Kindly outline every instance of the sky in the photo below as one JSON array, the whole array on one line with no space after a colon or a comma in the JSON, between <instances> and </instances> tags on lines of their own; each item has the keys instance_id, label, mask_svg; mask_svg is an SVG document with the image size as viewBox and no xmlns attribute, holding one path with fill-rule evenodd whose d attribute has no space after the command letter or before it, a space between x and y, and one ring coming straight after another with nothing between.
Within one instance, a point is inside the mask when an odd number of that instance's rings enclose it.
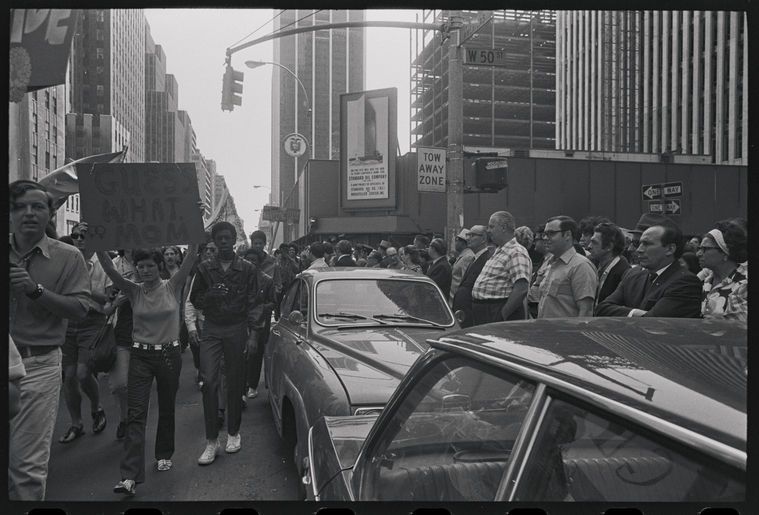
<instances>
[{"instance_id":1,"label":"sky","mask_svg":"<svg viewBox=\"0 0 759 515\"><path fill-rule=\"evenodd\" d=\"M261 207L269 201L271 177L271 87L272 73L276 67L271 65L250 69L243 64L248 60L273 61L273 43L265 42L232 54L232 65L235 70L244 72L242 103L231 112L221 110L221 90L227 49L269 34L273 29L272 19L280 11L267 9L146 9L145 13L154 42L162 47L166 57L167 73L175 75L178 85L178 109L188 112L196 136L197 146L203 157L216 161L217 173L224 176L248 237L257 227ZM410 29L366 28L366 77L365 88L369 90L393 87L398 88L398 134L401 156L409 151L410 47ZM421 10L368 10L366 20L416 21L416 13L421 18Z\"/></svg>"}]
</instances>

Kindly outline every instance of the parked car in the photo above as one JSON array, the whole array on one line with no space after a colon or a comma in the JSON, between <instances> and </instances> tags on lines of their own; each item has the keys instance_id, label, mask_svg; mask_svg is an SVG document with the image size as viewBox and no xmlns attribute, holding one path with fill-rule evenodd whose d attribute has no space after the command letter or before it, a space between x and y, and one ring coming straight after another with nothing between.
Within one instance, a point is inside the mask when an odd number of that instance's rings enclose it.
<instances>
[{"instance_id":1,"label":"parked car","mask_svg":"<svg viewBox=\"0 0 759 515\"><path fill-rule=\"evenodd\" d=\"M432 339L428 351L414 364L379 416L325 417L316 422L309 436L309 454L303 479L311 500L450 502L455 501L568 501L624 503L657 502L740 503L746 499L747 386L747 331L745 322L652 318L591 318L505 322L473 327Z\"/></svg>"},{"instance_id":2,"label":"parked car","mask_svg":"<svg viewBox=\"0 0 759 515\"><path fill-rule=\"evenodd\" d=\"M300 470L307 449L308 430L320 417L341 415L352 416L380 411L412 364L428 347L427 338L437 338L459 327L439 288L427 276L405 271L356 267L352 268L329 268L304 271L293 281L282 300L280 318L272 327L265 353L265 379L269 400L279 434L288 439L294 450L294 458Z\"/></svg>"}]
</instances>

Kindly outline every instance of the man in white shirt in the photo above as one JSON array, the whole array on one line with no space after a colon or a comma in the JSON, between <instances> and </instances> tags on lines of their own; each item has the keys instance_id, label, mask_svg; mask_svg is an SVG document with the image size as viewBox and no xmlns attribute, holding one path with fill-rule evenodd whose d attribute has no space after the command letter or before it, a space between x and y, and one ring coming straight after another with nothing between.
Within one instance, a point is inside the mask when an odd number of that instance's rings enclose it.
<instances>
[{"instance_id":1,"label":"man in white shirt","mask_svg":"<svg viewBox=\"0 0 759 515\"><path fill-rule=\"evenodd\" d=\"M325 250L323 244L316 242L311 244L309 250L309 259L311 262L309 269L323 268L327 268L328 266L324 259Z\"/></svg>"}]
</instances>

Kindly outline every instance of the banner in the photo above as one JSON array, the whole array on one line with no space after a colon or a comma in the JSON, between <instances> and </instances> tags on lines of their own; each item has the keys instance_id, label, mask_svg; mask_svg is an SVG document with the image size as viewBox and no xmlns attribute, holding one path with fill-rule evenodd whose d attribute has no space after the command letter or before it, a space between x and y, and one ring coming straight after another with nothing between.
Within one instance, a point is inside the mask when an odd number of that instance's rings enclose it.
<instances>
[{"instance_id":1,"label":"banner","mask_svg":"<svg viewBox=\"0 0 759 515\"><path fill-rule=\"evenodd\" d=\"M65 76L73 37L76 30L81 11L68 9L11 9L10 38L10 80L9 101L18 103L27 92L65 83Z\"/></svg>"},{"instance_id":2,"label":"banner","mask_svg":"<svg viewBox=\"0 0 759 515\"><path fill-rule=\"evenodd\" d=\"M205 223L205 230L210 231L214 224L221 221L226 221L232 223L237 233L236 246L243 245L247 245L247 237L244 230L243 222L239 217L237 213L233 198L230 194L228 188L225 187L219 202L210 218Z\"/></svg>"},{"instance_id":3,"label":"banner","mask_svg":"<svg viewBox=\"0 0 759 515\"><path fill-rule=\"evenodd\" d=\"M101 154L89 156L69 163L55 170L39 180L39 184L43 185L54 200L54 208L57 210L66 200L71 195L79 193L79 186L76 168L77 164L118 163L122 162L126 154L126 147L122 151L113 153Z\"/></svg>"},{"instance_id":4,"label":"banner","mask_svg":"<svg viewBox=\"0 0 759 515\"><path fill-rule=\"evenodd\" d=\"M203 222L199 205L199 193L195 163L131 163L127 164L77 164L76 169L79 182L82 221L88 223L87 250L112 250L157 247L173 244L201 243L205 241Z\"/></svg>"}]
</instances>

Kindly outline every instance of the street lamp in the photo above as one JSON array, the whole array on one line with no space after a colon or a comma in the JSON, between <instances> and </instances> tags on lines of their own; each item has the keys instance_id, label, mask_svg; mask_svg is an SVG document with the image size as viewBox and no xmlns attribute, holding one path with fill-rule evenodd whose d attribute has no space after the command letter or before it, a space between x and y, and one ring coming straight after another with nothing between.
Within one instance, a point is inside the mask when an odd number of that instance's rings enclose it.
<instances>
[{"instance_id":1,"label":"street lamp","mask_svg":"<svg viewBox=\"0 0 759 515\"><path fill-rule=\"evenodd\" d=\"M303 91L305 100L308 107L307 114L310 119L312 111L308 93L304 85L297 75L291 70L285 66L275 62L249 60L244 63L248 68L254 69L262 66L268 64L280 67L292 75L298 83ZM311 141L309 142L311 159L314 159L313 134L313 128L309 119L309 127L311 134ZM297 131L297 123L296 125L296 133Z\"/></svg>"}]
</instances>

